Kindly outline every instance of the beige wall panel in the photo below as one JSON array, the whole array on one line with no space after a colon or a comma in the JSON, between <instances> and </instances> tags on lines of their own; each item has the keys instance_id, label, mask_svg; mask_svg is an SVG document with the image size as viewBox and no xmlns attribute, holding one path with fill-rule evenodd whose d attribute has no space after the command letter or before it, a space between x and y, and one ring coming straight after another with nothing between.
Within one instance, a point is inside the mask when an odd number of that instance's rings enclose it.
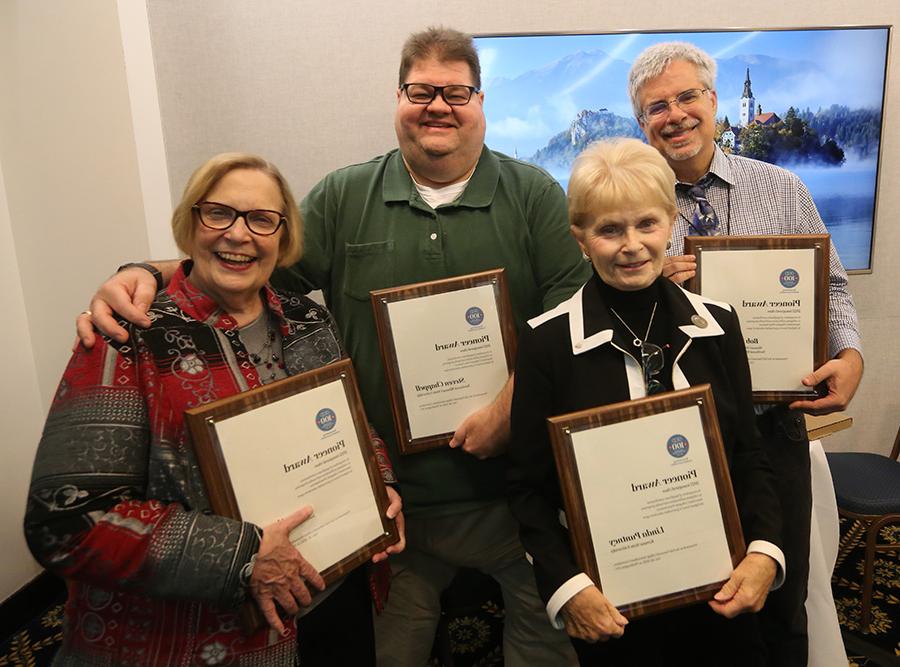
<instances>
[{"instance_id":1,"label":"beige wall panel","mask_svg":"<svg viewBox=\"0 0 900 667\"><path fill-rule=\"evenodd\" d=\"M3 286L0 296L0 310L4 315L4 347L7 352L3 362L4 382L0 383L0 409L3 415L0 437L3 443L3 464L0 468L0 488L3 494L3 502L0 506L0 544L4 545L3 567L0 571L0 601L8 597L39 572L40 568L32 559L22 536L22 517L34 454L40 433L43 411L33 360L33 353L25 310L25 301L19 277L19 268L14 247L1 165L0 166L0 282Z\"/></svg>"},{"instance_id":2,"label":"beige wall panel","mask_svg":"<svg viewBox=\"0 0 900 667\"><path fill-rule=\"evenodd\" d=\"M59 2L44 0L3 0L0 4L0 162L3 172L0 187L0 243L6 340L0 436L4 450L0 539L5 546L4 567L0 572L0 600L14 592L40 570L26 549L21 526L33 458L45 414L73 345L73 316L86 305L97 284L125 257L143 257L148 250L124 62L115 1Z\"/></svg>"},{"instance_id":3,"label":"beige wall panel","mask_svg":"<svg viewBox=\"0 0 900 667\"><path fill-rule=\"evenodd\" d=\"M10 65L7 83L0 94L0 155L3 159L11 220L25 300L42 398L47 406L70 353L73 336L73 318L102 279L114 270L122 257L141 256L147 252L147 239L115 0L74 3L23 1L2 3L10 20L2 22L8 37L0 46L0 59Z\"/></svg>"}]
</instances>

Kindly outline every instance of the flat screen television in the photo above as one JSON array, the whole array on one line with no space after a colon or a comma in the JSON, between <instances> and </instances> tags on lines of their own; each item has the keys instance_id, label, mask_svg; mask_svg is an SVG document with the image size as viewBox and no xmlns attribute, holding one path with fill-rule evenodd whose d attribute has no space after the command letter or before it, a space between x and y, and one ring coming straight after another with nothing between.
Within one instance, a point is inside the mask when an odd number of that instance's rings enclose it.
<instances>
[{"instance_id":1,"label":"flat screen television","mask_svg":"<svg viewBox=\"0 0 900 667\"><path fill-rule=\"evenodd\" d=\"M484 35L474 38L482 63L488 146L545 168L566 187L573 158L592 141L611 136L643 137L629 102L626 77L633 60L644 48L659 42L675 40L693 42L717 60L717 141L726 150L775 163L798 174L808 187L846 269L863 273L871 270L883 110L890 26L873 27L665 32L626 32L602 34L552 34ZM777 140L789 132L797 140Z\"/></svg>"}]
</instances>

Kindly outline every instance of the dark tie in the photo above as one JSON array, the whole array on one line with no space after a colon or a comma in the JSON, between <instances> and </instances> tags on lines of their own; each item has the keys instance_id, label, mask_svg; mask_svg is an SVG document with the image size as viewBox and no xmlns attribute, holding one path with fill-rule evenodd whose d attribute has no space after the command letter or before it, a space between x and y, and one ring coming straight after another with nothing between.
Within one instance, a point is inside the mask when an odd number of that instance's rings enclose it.
<instances>
[{"instance_id":1,"label":"dark tie","mask_svg":"<svg viewBox=\"0 0 900 667\"><path fill-rule=\"evenodd\" d=\"M712 174L708 174L688 189L688 193L692 199L696 204L692 222L692 226L695 232L703 236L715 236L721 234L718 218L712 206L707 199L706 188L713 182L713 178Z\"/></svg>"}]
</instances>

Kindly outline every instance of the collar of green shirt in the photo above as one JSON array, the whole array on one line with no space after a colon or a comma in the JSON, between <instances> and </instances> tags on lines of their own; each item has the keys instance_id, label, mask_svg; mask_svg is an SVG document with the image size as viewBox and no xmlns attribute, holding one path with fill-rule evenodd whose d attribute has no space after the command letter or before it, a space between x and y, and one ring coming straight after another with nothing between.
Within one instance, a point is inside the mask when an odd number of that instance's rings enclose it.
<instances>
[{"instance_id":1,"label":"collar of green shirt","mask_svg":"<svg viewBox=\"0 0 900 667\"><path fill-rule=\"evenodd\" d=\"M462 195L461 199L451 206L482 208L491 204L498 185L500 173L500 159L484 145L479 161L468 185ZM385 203L405 201L411 206L425 210L432 210L421 198L404 163L399 149L395 149L389 156L385 168L383 184L383 198Z\"/></svg>"}]
</instances>

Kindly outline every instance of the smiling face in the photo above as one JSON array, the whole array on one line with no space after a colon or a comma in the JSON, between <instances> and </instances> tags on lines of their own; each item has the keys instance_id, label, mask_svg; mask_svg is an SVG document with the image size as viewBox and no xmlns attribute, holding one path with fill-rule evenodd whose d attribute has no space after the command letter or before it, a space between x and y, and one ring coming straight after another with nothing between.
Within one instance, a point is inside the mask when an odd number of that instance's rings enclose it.
<instances>
[{"instance_id":1,"label":"smiling face","mask_svg":"<svg viewBox=\"0 0 900 667\"><path fill-rule=\"evenodd\" d=\"M191 253L194 264L189 281L234 316L248 309L255 310L260 306L259 291L270 277L277 263L280 239L285 230L283 224L276 233L269 236L261 236L250 232L243 217L238 218L227 230L213 230L203 226L195 215L195 227ZM270 176L259 170L241 168L230 171L218 181L202 199L228 205L237 210L265 209L282 212L284 204L277 182Z\"/></svg>"},{"instance_id":2,"label":"smiling face","mask_svg":"<svg viewBox=\"0 0 900 667\"><path fill-rule=\"evenodd\" d=\"M593 222L582 227L571 225L571 230L584 254L588 256L601 279L609 286L622 291L635 291L649 286L661 275L667 242L670 236L673 218L663 207L636 207L617 210L598 216Z\"/></svg>"},{"instance_id":3,"label":"smiling face","mask_svg":"<svg viewBox=\"0 0 900 667\"><path fill-rule=\"evenodd\" d=\"M673 102L659 118L639 121L648 142L665 156L680 181L694 183L708 171L714 152L715 116L717 108L717 98L714 90L710 90L689 106L683 109ZM695 64L676 59L660 75L647 81L640 89L637 96L642 110L654 102L671 100L686 90L707 88L701 81Z\"/></svg>"},{"instance_id":4,"label":"smiling face","mask_svg":"<svg viewBox=\"0 0 900 667\"><path fill-rule=\"evenodd\" d=\"M483 93L473 94L467 105L450 106L438 94L430 104L412 104L403 91L398 90L395 128L401 152L409 169L420 184L437 187L454 183L466 178L477 163L484 143L485 123L483 108ZM405 83L423 83L439 86L457 84L474 86L472 73L465 61L441 61L431 58L416 62L408 72Z\"/></svg>"}]
</instances>

